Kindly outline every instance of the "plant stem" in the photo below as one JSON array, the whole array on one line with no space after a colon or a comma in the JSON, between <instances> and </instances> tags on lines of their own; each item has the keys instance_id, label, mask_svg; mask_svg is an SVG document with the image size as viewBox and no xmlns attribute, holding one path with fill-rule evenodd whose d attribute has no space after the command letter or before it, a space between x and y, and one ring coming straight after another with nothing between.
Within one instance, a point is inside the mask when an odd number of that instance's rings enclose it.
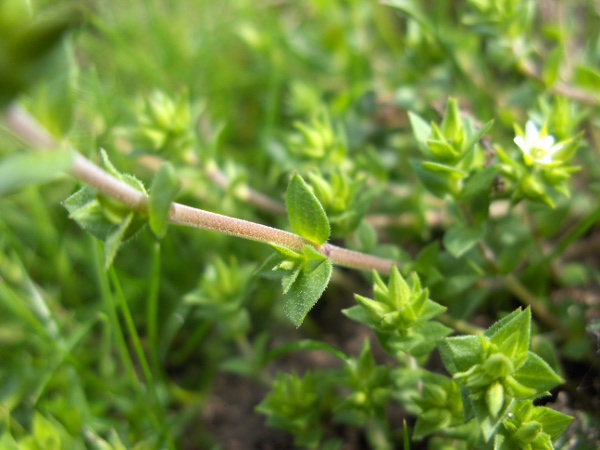
<instances>
[{"instance_id":1,"label":"plant stem","mask_svg":"<svg viewBox=\"0 0 600 450\"><path fill-rule=\"evenodd\" d=\"M436 316L436 320L452 328L456 331L462 334L473 335L482 334L485 330L477 326L471 324L461 319L457 319L446 313Z\"/></svg>"},{"instance_id":2,"label":"plant stem","mask_svg":"<svg viewBox=\"0 0 600 450\"><path fill-rule=\"evenodd\" d=\"M554 317L546 308L544 304L537 299L520 281L514 274L508 274L503 277L504 283L508 290L518 298L520 302L531 307L532 310L536 317L550 327L558 331L563 337L568 338L570 334L569 330L562 325L559 320Z\"/></svg>"},{"instance_id":3,"label":"plant stem","mask_svg":"<svg viewBox=\"0 0 600 450\"><path fill-rule=\"evenodd\" d=\"M214 213L177 203L172 203L168 221L173 224L205 229L259 242L278 245L300 252L303 246L313 244L299 236L292 233L255 223ZM73 165L71 171L75 177L104 195L111 197L135 211L146 214L148 210L148 199L147 195L116 179L74 150ZM61 145L38 123L24 110L16 106L10 106L5 113L5 119L8 126L16 135L35 147L45 149L57 148ZM327 243L316 249L322 254L328 257L333 264L360 270L375 270L387 275L394 262L389 260L348 250Z\"/></svg>"}]
</instances>

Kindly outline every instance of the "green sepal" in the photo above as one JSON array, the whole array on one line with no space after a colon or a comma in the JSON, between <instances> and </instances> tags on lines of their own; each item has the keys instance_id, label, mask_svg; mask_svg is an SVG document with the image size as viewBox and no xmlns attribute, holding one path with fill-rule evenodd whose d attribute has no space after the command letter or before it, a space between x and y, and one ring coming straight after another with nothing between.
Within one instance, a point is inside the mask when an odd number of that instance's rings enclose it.
<instances>
[{"instance_id":1,"label":"green sepal","mask_svg":"<svg viewBox=\"0 0 600 450\"><path fill-rule=\"evenodd\" d=\"M70 151L62 150L55 151L28 153L18 153L9 155L0 162L0 196L19 190L29 185L43 183L50 181L60 176L64 172L69 171L73 163L73 156Z\"/></svg>"},{"instance_id":2,"label":"green sepal","mask_svg":"<svg viewBox=\"0 0 600 450\"><path fill-rule=\"evenodd\" d=\"M295 173L288 186L286 194L286 208L291 226L293 232L297 234L319 246L326 242L330 234L330 227L328 219L322 206L316 197L299 174Z\"/></svg>"},{"instance_id":3,"label":"green sepal","mask_svg":"<svg viewBox=\"0 0 600 450\"><path fill-rule=\"evenodd\" d=\"M179 182L176 176L173 166L168 163L164 163L154 176L150 190L149 199L149 224L152 231L157 237L161 238L166 234L171 204L175 198L179 191Z\"/></svg>"}]
</instances>

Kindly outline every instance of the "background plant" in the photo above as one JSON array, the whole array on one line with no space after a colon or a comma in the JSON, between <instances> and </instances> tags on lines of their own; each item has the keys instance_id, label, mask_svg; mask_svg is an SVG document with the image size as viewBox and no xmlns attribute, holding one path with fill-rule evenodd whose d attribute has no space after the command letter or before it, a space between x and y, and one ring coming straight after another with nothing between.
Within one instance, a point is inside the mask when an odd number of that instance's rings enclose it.
<instances>
[{"instance_id":1,"label":"background plant","mask_svg":"<svg viewBox=\"0 0 600 450\"><path fill-rule=\"evenodd\" d=\"M219 403L257 408L271 425L289 432L297 445L316 448L360 447L391 448L411 436L413 448L541 448L594 446L598 406L596 356L598 266L593 254L598 216L596 131L598 14L591 2L547 3L499 1L429 2L391 1L384 5L364 1L257 4L250 2L136 2L126 5L39 3L0 1L0 104L4 111L0 167L2 354L2 445L11 448L204 447L219 441L222 447L286 439L277 433L260 435L251 421L217 429ZM171 225L189 225L261 241L269 245ZM71 173L85 184L79 189L62 172ZM364 276L334 266L365 269ZM577 418L564 435L570 419L558 409ZM249 221L229 220L206 210ZM438 346L444 366L435 362Z\"/></svg>"}]
</instances>

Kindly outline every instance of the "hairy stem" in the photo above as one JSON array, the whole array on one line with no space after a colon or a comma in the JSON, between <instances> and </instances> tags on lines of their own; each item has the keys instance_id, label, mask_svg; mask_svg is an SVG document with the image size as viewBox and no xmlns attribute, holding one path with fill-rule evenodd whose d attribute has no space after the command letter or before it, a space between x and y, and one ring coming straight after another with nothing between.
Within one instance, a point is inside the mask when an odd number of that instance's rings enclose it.
<instances>
[{"instance_id":1,"label":"hairy stem","mask_svg":"<svg viewBox=\"0 0 600 450\"><path fill-rule=\"evenodd\" d=\"M172 202L169 218L169 223L210 230L242 238L269 244L273 244L299 251L306 245L313 245L298 235L256 223L211 212ZM130 186L116 179L80 154L74 151L72 172L75 177L104 195L111 197L135 211L143 213L148 213L148 197ZM5 113L5 120L10 130L34 147L44 149L59 148L60 144L38 123L25 110L13 105ZM394 263L393 261L352 251L326 243L316 249L329 258L333 264L361 270L375 270L386 275Z\"/></svg>"}]
</instances>

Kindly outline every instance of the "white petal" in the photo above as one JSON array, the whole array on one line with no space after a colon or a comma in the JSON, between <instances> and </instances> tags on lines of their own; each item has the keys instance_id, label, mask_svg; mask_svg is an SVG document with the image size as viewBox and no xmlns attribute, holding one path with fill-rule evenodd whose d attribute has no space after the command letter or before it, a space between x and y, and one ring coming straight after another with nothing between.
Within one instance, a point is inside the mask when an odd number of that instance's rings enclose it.
<instances>
[{"instance_id":1,"label":"white petal","mask_svg":"<svg viewBox=\"0 0 600 450\"><path fill-rule=\"evenodd\" d=\"M525 132L527 142L529 143L537 141L537 140L539 136L539 132L534 122L530 120L528 122L527 120Z\"/></svg>"},{"instance_id":2,"label":"white petal","mask_svg":"<svg viewBox=\"0 0 600 450\"><path fill-rule=\"evenodd\" d=\"M521 136L517 136L513 139L515 144L519 147L521 151L527 155L529 155L531 150L530 146L526 143L524 138Z\"/></svg>"},{"instance_id":3,"label":"white petal","mask_svg":"<svg viewBox=\"0 0 600 450\"><path fill-rule=\"evenodd\" d=\"M542 137L538 140L538 144L537 142L538 147L542 148L548 151L551 149L554 144L555 140L553 136L548 135L543 137Z\"/></svg>"}]
</instances>

